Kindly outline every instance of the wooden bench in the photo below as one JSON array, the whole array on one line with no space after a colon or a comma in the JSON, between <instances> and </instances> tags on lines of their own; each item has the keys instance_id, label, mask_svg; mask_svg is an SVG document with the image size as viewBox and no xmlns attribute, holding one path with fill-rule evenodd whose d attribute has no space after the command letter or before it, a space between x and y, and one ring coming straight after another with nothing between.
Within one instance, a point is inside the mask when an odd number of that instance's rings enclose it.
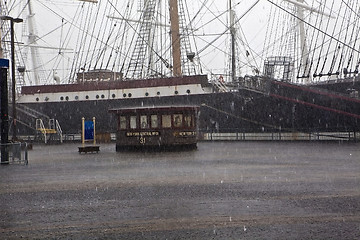
<instances>
[{"instance_id":1,"label":"wooden bench","mask_svg":"<svg viewBox=\"0 0 360 240\"><path fill-rule=\"evenodd\" d=\"M96 152L97 154L100 150L100 148L99 150L100 146L80 146L82 147L78 147L79 149L79 153L82 154L80 153L85 153L92 152L90 153Z\"/></svg>"}]
</instances>

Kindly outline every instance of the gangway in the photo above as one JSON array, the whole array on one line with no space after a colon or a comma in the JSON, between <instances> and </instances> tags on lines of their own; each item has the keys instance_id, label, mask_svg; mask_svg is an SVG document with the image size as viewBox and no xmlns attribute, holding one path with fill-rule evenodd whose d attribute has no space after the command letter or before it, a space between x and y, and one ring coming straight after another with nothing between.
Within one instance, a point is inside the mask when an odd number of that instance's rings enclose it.
<instances>
[{"instance_id":1,"label":"gangway","mask_svg":"<svg viewBox=\"0 0 360 240\"><path fill-rule=\"evenodd\" d=\"M53 135L58 135L61 143L63 143L63 133L59 123L58 120L53 119L49 119L48 125L49 127L47 128L46 129L42 119L36 119L36 129L44 138L45 143L47 143L48 139L48 135L50 140Z\"/></svg>"},{"instance_id":2,"label":"gangway","mask_svg":"<svg viewBox=\"0 0 360 240\"><path fill-rule=\"evenodd\" d=\"M212 78L211 82L214 87L220 92L228 92L229 90L224 81L223 77L221 75L219 78L215 77Z\"/></svg>"}]
</instances>

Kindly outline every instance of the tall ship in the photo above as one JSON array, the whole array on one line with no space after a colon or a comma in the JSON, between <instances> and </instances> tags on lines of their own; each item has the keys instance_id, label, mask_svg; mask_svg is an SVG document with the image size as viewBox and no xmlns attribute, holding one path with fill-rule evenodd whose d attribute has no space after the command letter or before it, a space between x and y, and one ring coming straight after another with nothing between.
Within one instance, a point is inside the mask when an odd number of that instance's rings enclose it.
<instances>
[{"instance_id":1,"label":"tall ship","mask_svg":"<svg viewBox=\"0 0 360 240\"><path fill-rule=\"evenodd\" d=\"M9 74L9 86L16 81L15 106L10 113L10 121L17 134L32 134L38 129L37 122L45 122L55 119L65 134L78 134L81 130L81 118L96 118L97 132L116 132L116 121L108 109L160 106L195 105L200 107L198 127L204 132L315 132L360 132L360 78L359 74L360 56L360 23L359 18L360 4L357 0L337 1L300 0L234 1L211 0L201 1L177 0L135 0L120 1L90 0L18 1L1 1L1 15L24 19L22 24L14 23L3 18L1 22L3 55L10 59L11 23L14 27L16 56L15 63L15 74Z\"/></svg>"}]
</instances>

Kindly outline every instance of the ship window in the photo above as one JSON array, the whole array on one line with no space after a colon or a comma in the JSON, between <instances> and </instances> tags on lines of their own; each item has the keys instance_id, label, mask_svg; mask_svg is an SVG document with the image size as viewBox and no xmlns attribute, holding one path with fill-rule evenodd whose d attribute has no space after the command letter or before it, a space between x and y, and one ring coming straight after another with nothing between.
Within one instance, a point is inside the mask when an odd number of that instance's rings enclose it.
<instances>
[{"instance_id":1,"label":"ship window","mask_svg":"<svg viewBox=\"0 0 360 240\"><path fill-rule=\"evenodd\" d=\"M148 128L148 122L147 115L144 115L140 116L140 118L141 128L144 129Z\"/></svg>"},{"instance_id":2,"label":"ship window","mask_svg":"<svg viewBox=\"0 0 360 240\"><path fill-rule=\"evenodd\" d=\"M127 126L126 121L126 117L124 116L120 116L120 129L126 129L126 124Z\"/></svg>"},{"instance_id":3,"label":"ship window","mask_svg":"<svg viewBox=\"0 0 360 240\"><path fill-rule=\"evenodd\" d=\"M101 98L105 98L105 95L101 95Z\"/></svg>"},{"instance_id":4,"label":"ship window","mask_svg":"<svg viewBox=\"0 0 360 240\"><path fill-rule=\"evenodd\" d=\"M115 98L117 96L114 94L112 94L112 98Z\"/></svg>"},{"instance_id":5,"label":"ship window","mask_svg":"<svg viewBox=\"0 0 360 240\"><path fill-rule=\"evenodd\" d=\"M175 114L173 115L174 119L174 127L180 127L182 126L183 116L182 114Z\"/></svg>"},{"instance_id":6,"label":"ship window","mask_svg":"<svg viewBox=\"0 0 360 240\"><path fill-rule=\"evenodd\" d=\"M89 96L87 94L85 98L88 99L89 99Z\"/></svg>"},{"instance_id":7,"label":"ship window","mask_svg":"<svg viewBox=\"0 0 360 240\"><path fill-rule=\"evenodd\" d=\"M96 95L96 99L99 99L99 95Z\"/></svg>"},{"instance_id":8,"label":"ship window","mask_svg":"<svg viewBox=\"0 0 360 240\"><path fill-rule=\"evenodd\" d=\"M175 94L176 95L179 93L176 89Z\"/></svg>"},{"instance_id":9,"label":"ship window","mask_svg":"<svg viewBox=\"0 0 360 240\"><path fill-rule=\"evenodd\" d=\"M128 97L132 97L132 94L130 93L129 92Z\"/></svg>"},{"instance_id":10,"label":"ship window","mask_svg":"<svg viewBox=\"0 0 360 240\"><path fill-rule=\"evenodd\" d=\"M147 92L146 91L145 96L149 96L149 93Z\"/></svg>"},{"instance_id":11,"label":"ship window","mask_svg":"<svg viewBox=\"0 0 360 240\"><path fill-rule=\"evenodd\" d=\"M128 96L124 93L123 96L124 97Z\"/></svg>"},{"instance_id":12,"label":"ship window","mask_svg":"<svg viewBox=\"0 0 360 240\"><path fill-rule=\"evenodd\" d=\"M189 88L186 92L187 92L189 95L191 91L190 90Z\"/></svg>"},{"instance_id":13,"label":"ship window","mask_svg":"<svg viewBox=\"0 0 360 240\"><path fill-rule=\"evenodd\" d=\"M185 127L191 127L192 125L192 119L191 115L188 115L184 116L184 123Z\"/></svg>"},{"instance_id":14,"label":"ship window","mask_svg":"<svg viewBox=\"0 0 360 240\"><path fill-rule=\"evenodd\" d=\"M136 129L137 127L137 117L135 116L130 116L130 128L132 129Z\"/></svg>"},{"instance_id":15,"label":"ship window","mask_svg":"<svg viewBox=\"0 0 360 240\"><path fill-rule=\"evenodd\" d=\"M69 99L69 97L67 96L65 98L67 102Z\"/></svg>"},{"instance_id":16,"label":"ship window","mask_svg":"<svg viewBox=\"0 0 360 240\"><path fill-rule=\"evenodd\" d=\"M36 98L36 101L39 101L39 98Z\"/></svg>"},{"instance_id":17,"label":"ship window","mask_svg":"<svg viewBox=\"0 0 360 240\"><path fill-rule=\"evenodd\" d=\"M171 115L162 115L162 127L165 128L171 128Z\"/></svg>"},{"instance_id":18,"label":"ship window","mask_svg":"<svg viewBox=\"0 0 360 240\"><path fill-rule=\"evenodd\" d=\"M160 95L160 91L159 92L158 90L157 95Z\"/></svg>"},{"instance_id":19,"label":"ship window","mask_svg":"<svg viewBox=\"0 0 360 240\"><path fill-rule=\"evenodd\" d=\"M75 100L78 100L80 98L77 96L75 96Z\"/></svg>"},{"instance_id":20,"label":"ship window","mask_svg":"<svg viewBox=\"0 0 360 240\"><path fill-rule=\"evenodd\" d=\"M156 115L151 115L151 127L154 128L158 128L158 116Z\"/></svg>"},{"instance_id":21,"label":"ship window","mask_svg":"<svg viewBox=\"0 0 360 240\"><path fill-rule=\"evenodd\" d=\"M63 101L64 99L63 95L62 97L61 95L60 100Z\"/></svg>"}]
</instances>

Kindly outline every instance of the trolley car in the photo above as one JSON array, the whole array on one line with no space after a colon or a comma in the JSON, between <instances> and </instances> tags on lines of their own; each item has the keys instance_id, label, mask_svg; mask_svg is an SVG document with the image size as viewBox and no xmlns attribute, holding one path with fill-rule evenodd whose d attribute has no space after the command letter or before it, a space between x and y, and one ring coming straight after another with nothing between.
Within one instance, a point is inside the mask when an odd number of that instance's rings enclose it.
<instances>
[{"instance_id":1,"label":"trolley car","mask_svg":"<svg viewBox=\"0 0 360 240\"><path fill-rule=\"evenodd\" d=\"M161 149L196 148L197 140L197 123L199 108L198 106L163 106L161 107L146 107L128 108L112 109L108 111L116 114L117 120L116 151L136 149Z\"/></svg>"}]
</instances>

